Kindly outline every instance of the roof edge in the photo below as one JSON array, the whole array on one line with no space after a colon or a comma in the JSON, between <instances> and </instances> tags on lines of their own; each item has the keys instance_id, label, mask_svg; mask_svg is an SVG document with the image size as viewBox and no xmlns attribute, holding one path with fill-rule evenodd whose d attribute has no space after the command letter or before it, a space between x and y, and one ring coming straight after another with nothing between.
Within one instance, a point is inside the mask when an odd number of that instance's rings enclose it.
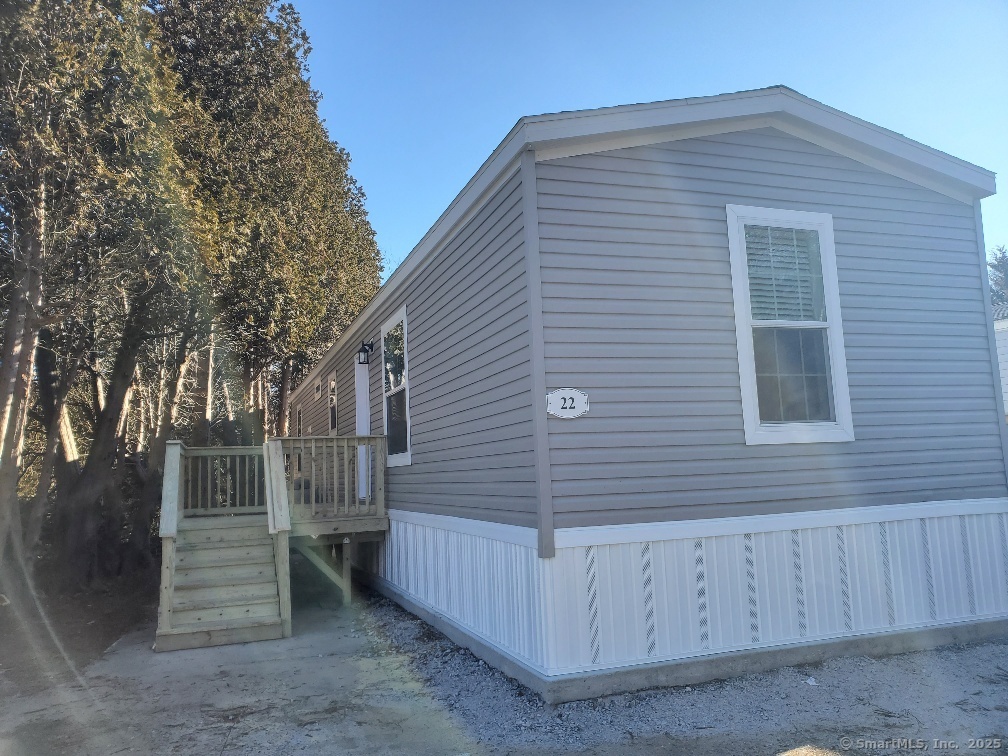
<instances>
[{"instance_id":1,"label":"roof edge","mask_svg":"<svg viewBox=\"0 0 1008 756\"><path fill-rule=\"evenodd\" d=\"M720 122L730 131L755 127L756 122L765 125L791 124L788 132L836 151L851 152L852 144L862 143L867 149L857 158L862 162L939 192L945 183L955 190L943 192L964 202L989 196L997 190L993 172L821 103L781 84L769 87L723 94L521 117L495 149L343 333L294 390L317 379L326 360L359 336L363 324L412 274L422 269L438 246L463 224L479 201L498 187L518 169L519 155L527 149L550 150L558 156L560 146L596 142L614 134L659 134L662 130L679 129ZM831 133L840 138L832 141L825 138Z\"/></svg>"}]
</instances>

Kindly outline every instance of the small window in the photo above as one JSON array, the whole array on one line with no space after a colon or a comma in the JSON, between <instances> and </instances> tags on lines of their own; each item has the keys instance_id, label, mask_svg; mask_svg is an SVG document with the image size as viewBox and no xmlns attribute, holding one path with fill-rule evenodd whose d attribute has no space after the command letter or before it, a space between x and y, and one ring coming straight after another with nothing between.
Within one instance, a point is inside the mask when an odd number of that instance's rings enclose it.
<instances>
[{"instance_id":1,"label":"small window","mask_svg":"<svg viewBox=\"0 0 1008 756\"><path fill-rule=\"evenodd\" d=\"M296 412L296 437L302 437L302 412L299 407Z\"/></svg>"},{"instance_id":2,"label":"small window","mask_svg":"<svg viewBox=\"0 0 1008 756\"><path fill-rule=\"evenodd\" d=\"M329 409L329 434L334 436L337 432L338 419L337 414L337 388L336 375L330 376L329 385L328 401Z\"/></svg>"},{"instance_id":3,"label":"small window","mask_svg":"<svg viewBox=\"0 0 1008 756\"><path fill-rule=\"evenodd\" d=\"M382 329L382 351L384 399L383 410L385 430L388 446L388 466L407 465L411 463L409 408L409 383L406 309L404 307L397 315L387 322Z\"/></svg>"},{"instance_id":4,"label":"small window","mask_svg":"<svg viewBox=\"0 0 1008 756\"><path fill-rule=\"evenodd\" d=\"M322 387L323 383L320 378L315 387L315 399L320 401L322 394Z\"/></svg>"},{"instance_id":5,"label":"small window","mask_svg":"<svg viewBox=\"0 0 1008 756\"><path fill-rule=\"evenodd\" d=\"M848 388L831 215L727 205L729 240L746 444L849 441L854 439Z\"/></svg>"}]
</instances>

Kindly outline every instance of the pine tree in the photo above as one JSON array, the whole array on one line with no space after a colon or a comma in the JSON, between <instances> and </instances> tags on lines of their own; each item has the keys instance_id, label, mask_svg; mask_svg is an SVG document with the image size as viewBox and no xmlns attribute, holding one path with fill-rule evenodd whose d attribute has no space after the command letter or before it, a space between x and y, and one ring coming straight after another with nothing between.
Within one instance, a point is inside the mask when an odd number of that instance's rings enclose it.
<instances>
[{"instance_id":1,"label":"pine tree","mask_svg":"<svg viewBox=\"0 0 1008 756\"><path fill-rule=\"evenodd\" d=\"M330 138L318 114L319 97L307 80L308 39L292 6L268 0L157 0L151 7L173 56L183 91L194 94L217 128L219 153L204 160L203 190L214 200L226 234L206 265L215 283L214 304L224 337L239 364L247 411L272 412L282 419L287 383L283 376L338 336L338 332L378 289L381 259L364 208L364 194L349 173L349 156ZM263 379L271 383L267 407L261 407L254 386ZM259 432L266 430L260 417Z\"/></svg>"},{"instance_id":2,"label":"pine tree","mask_svg":"<svg viewBox=\"0 0 1008 756\"><path fill-rule=\"evenodd\" d=\"M988 271L992 300L993 304L1008 304L1008 247L1002 245L995 248L988 253Z\"/></svg>"}]
</instances>

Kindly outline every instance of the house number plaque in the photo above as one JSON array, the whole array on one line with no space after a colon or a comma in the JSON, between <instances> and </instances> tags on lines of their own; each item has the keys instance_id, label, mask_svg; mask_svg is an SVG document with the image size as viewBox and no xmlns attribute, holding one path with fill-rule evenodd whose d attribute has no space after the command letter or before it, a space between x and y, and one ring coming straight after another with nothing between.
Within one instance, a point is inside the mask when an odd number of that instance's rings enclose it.
<instances>
[{"instance_id":1,"label":"house number plaque","mask_svg":"<svg viewBox=\"0 0 1008 756\"><path fill-rule=\"evenodd\" d=\"M577 389L569 388L560 388L547 393L547 413L560 418L570 419L579 417L589 412L589 399L587 393Z\"/></svg>"}]
</instances>

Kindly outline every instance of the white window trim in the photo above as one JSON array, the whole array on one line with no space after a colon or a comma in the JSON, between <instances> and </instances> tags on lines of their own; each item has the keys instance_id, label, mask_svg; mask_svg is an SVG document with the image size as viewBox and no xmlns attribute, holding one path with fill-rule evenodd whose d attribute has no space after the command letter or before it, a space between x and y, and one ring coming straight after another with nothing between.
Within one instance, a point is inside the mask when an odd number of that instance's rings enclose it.
<instances>
[{"instance_id":1,"label":"white window trim","mask_svg":"<svg viewBox=\"0 0 1008 756\"><path fill-rule=\"evenodd\" d=\"M323 383L320 377L315 387L315 399L320 400L323 394Z\"/></svg>"},{"instance_id":2,"label":"white window trim","mask_svg":"<svg viewBox=\"0 0 1008 756\"><path fill-rule=\"evenodd\" d=\"M409 363L407 311L405 305L384 323L381 329L382 365L381 390L382 394L383 429L387 438L388 433L387 396L384 386L384 342L386 334L401 321L403 325L404 355L404 382L406 417L406 440L407 448L406 452L395 454L389 454L387 458L387 467L394 467L411 465L411 454L412 448L411 435L412 427L410 413L410 374Z\"/></svg>"},{"instance_id":3,"label":"white window trim","mask_svg":"<svg viewBox=\"0 0 1008 756\"><path fill-rule=\"evenodd\" d=\"M339 425L338 392L338 383L335 383L335 387L327 391L327 401L326 410L329 427L328 436L337 436ZM332 372L326 384L328 390L337 380L337 374ZM332 418L330 407L334 407L336 411L335 424L333 428ZM332 405L328 404L331 400L336 402ZM328 397L336 397L332 400Z\"/></svg>"},{"instance_id":4,"label":"white window trim","mask_svg":"<svg viewBox=\"0 0 1008 756\"><path fill-rule=\"evenodd\" d=\"M745 439L747 445L854 441L854 437L841 316L832 218L831 214L731 205L726 205L728 232ZM817 230L819 238L827 321L827 332L836 422L761 423L759 417L753 344L748 269L745 246L744 226L748 224Z\"/></svg>"}]
</instances>

